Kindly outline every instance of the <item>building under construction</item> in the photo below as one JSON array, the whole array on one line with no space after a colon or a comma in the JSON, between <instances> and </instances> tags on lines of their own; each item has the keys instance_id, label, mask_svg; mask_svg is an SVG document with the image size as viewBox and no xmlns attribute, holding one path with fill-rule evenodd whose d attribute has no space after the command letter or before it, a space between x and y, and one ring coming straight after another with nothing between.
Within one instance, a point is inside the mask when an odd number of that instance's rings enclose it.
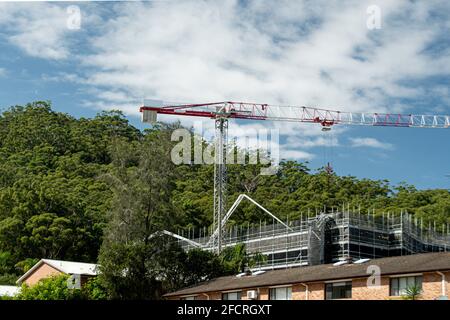
<instances>
[{"instance_id":1,"label":"building under construction","mask_svg":"<svg viewBox=\"0 0 450 320\"><path fill-rule=\"evenodd\" d=\"M375 215L342 210L338 212L322 213L315 216L293 221L279 222L274 219L272 223L268 224L262 222L258 225L237 226L224 228L222 239L222 247L234 246L239 243L244 243L248 253L261 253L267 257L266 261L255 267L255 269L270 269L338 262L350 259L355 260L414 254L428 252L450 251L450 235L448 226L437 229L435 225L425 225L408 213ZM206 250L214 250L214 246L211 242L211 238L204 229L175 235L179 240L181 246L187 250L194 247L200 247Z\"/></svg>"},{"instance_id":2,"label":"building under construction","mask_svg":"<svg viewBox=\"0 0 450 320\"><path fill-rule=\"evenodd\" d=\"M321 125L323 131L329 131L333 125L359 125L383 127L434 128L450 129L450 116L439 116L368 113L355 113L299 106L279 106L229 101L208 103L182 104L161 103L155 106L153 101L149 104L144 103L141 109L143 122L155 123L158 114L215 119L213 226L211 232L200 231L183 233L163 232L178 239L183 248L197 247L206 250L220 252L223 248L241 243L245 244L248 253L261 253L267 257L265 263L256 267L260 269L267 269L338 262L342 260L386 257L426 252L447 251L450 246L450 238L448 226L439 231L433 226L425 226L408 214L392 215L381 215L361 214L356 211L344 210L319 214L313 217L287 222L282 221L247 195L240 195L228 211L226 207L227 159L227 132L229 119L259 121L276 121L317 124ZM272 217L272 223L225 228L228 219L243 199L247 199Z\"/></svg>"}]
</instances>

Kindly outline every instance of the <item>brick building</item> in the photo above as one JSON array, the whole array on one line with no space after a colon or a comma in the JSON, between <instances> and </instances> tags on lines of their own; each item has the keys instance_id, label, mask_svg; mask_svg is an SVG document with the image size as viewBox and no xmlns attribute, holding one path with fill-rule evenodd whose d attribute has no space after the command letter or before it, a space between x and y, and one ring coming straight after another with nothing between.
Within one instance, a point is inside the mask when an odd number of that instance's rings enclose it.
<instances>
[{"instance_id":1,"label":"brick building","mask_svg":"<svg viewBox=\"0 0 450 320\"><path fill-rule=\"evenodd\" d=\"M74 287L81 287L89 278L97 275L98 271L98 266L95 264L76 262L47 259L42 259L16 281L19 286L24 283L31 287L42 279L55 275L66 274L71 276L74 283Z\"/></svg>"},{"instance_id":2,"label":"brick building","mask_svg":"<svg viewBox=\"0 0 450 320\"><path fill-rule=\"evenodd\" d=\"M445 299L449 296L450 262L450 252L438 252L374 259L362 259L354 261L342 261L338 263L255 272L251 274L242 274L217 278L165 295L166 299L205 300L245 300L249 299L258 300L308 300L341 299L368 300L401 299L406 294L406 289L414 286L421 289L420 299L430 300L439 299ZM379 278L373 275L379 273Z\"/></svg>"}]
</instances>

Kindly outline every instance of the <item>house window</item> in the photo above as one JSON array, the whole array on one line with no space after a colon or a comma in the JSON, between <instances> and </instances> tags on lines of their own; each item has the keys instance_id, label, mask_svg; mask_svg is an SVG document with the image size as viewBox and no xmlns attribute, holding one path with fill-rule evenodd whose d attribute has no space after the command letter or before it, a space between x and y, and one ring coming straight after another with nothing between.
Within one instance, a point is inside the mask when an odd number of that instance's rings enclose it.
<instances>
[{"instance_id":1,"label":"house window","mask_svg":"<svg viewBox=\"0 0 450 320\"><path fill-rule=\"evenodd\" d=\"M197 299L196 296L189 296L185 297L182 297L181 300L196 300Z\"/></svg>"},{"instance_id":2,"label":"house window","mask_svg":"<svg viewBox=\"0 0 450 320\"><path fill-rule=\"evenodd\" d=\"M292 292L292 287L281 287L277 288L271 288L269 291L269 299L272 300L291 300Z\"/></svg>"},{"instance_id":3,"label":"house window","mask_svg":"<svg viewBox=\"0 0 450 320\"><path fill-rule=\"evenodd\" d=\"M241 300L241 291L236 291L238 292L232 292L222 293L222 300Z\"/></svg>"},{"instance_id":4,"label":"house window","mask_svg":"<svg viewBox=\"0 0 450 320\"><path fill-rule=\"evenodd\" d=\"M422 289L422 276L411 276L407 277L401 277L391 278L390 281L390 295L393 296L400 296L405 294L406 293L406 289L411 287L416 286Z\"/></svg>"},{"instance_id":5,"label":"house window","mask_svg":"<svg viewBox=\"0 0 450 320\"><path fill-rule=\"evenodd\" d=\"M341 299L347 299L351 298L352 289L352 285L351 281L348 281L344 282L326 283L326 300Z\"/></svg>"}]
</instances>

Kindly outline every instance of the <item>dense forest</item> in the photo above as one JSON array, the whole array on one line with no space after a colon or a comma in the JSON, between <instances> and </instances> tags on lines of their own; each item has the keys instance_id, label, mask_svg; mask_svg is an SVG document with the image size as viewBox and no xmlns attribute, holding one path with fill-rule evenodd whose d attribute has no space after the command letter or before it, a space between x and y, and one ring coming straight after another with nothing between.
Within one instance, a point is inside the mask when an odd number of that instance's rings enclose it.
<instances>
[{"instance_id":1,"label":"dense forest","mask_svg":"<svg viewBox=\"0 0 450 320\"><path fill-rule=\"evenodd\" d=\"M172 229L209 227L212 222L213 182L213 167L209 165L174 165L170 160L170 132L179 125L159 124L142 132L130 124L120 111L101 112L93 119L76 118L67 114L53 111L49 102L36 102L23 106L15 106L3 111L0 117L0 284L13 284L17 278L40 258L44 258L101 263L105 268L105 278L116 284L114 288L107 288L115 298L131 297L138 291L135 286L142 286L140 297L145 296L145 286L152 287L161 276L153 273L148 283L126 282L114 270L128 270L130 274L147 276L150 270L162 270L165 264L173 266L172 259L179 258L186 263L182 268L195 268L195 261L202 258L198 252L189 256L172 248L180 255L160 256L162 263L156 266L138 258L144 256L161 255L161 250L155 250L155 244L164 239L150 239L150 235L163 228ZM306 162L286 161L281 163L277 175L261 176L257 165L230 165L228 202L232 203L240 193L246 193L283 219L295 219L308 212L345 205L367 211L400 213L404 209L427 222L436 221L437 226L450 222L450 191L441 189L431 190L419 190L405 183L393 187L387 180L360 179L350 176L339 176L322 168L312 170ZM259 222L261 215L252 204L243 203L232 218L231 224ZM160 292L197 280L191 279L164 285ZM216 269L214 260L204 268ZM158 243L157 248L172 245ZM180 272L173 270L172 278Z\"/></svg>"}]
</instances>

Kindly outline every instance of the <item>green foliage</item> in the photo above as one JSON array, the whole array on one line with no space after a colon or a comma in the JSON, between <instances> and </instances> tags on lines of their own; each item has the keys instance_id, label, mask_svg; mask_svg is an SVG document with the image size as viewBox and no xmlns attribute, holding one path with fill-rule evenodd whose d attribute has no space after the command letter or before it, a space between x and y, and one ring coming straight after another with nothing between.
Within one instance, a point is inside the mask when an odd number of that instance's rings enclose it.
<instances>
[{"instance_id":1,"label":"green foliage","mask_svg":"<svg viewBox=\"0 0 450 320\"><path fill-rule=\"evenodd\" d=\"M450 223L450 191L441 189L431 190L417 190L412 186L404 184L397 186L391 186L387 180L380 180L358 179L352 176L339 176L334 173L328 173L323 168L314 173L307 167L307 163L300 163L293 161L285 161L280 163L279 169L276 175L267 176L259 175L259 168L255 165L229 165L228 178L228 208L233 203L240 193L246 193L254 199L283 220L293 220L308 215L314 215L325 207L329 210L339 208L343 205L358 209L363 213L367 212L399 214L401 210L406 210L418 218L422 218L425 226L435 221L438 229L446 223ZM177 188L174 192L174 201L185 213L182 225L197 228L212 224L211 210L213 198L211 190L211 183L213 175L213 169L209 166L193 165L178 168L181 173L180 179L176 183ZM264 221L267 217L254 205L244 201L237 209L229 220L229 224L244 225L248 223L259 224L260 219Z\"/></svg>"},{"instance_id":2,"label":"green foliage","mask_svg":"<svg viewBox=\"0 0 450 320\"><path fill-rule=\"evenodd\" d=\"M20 273L24 274L25 273L29 270L37 263L38 263L39 259L35 258L27 258L27 259L20 261L19 262L15 264L16 269L20 271Z\"/></svg>"},{"instance_id":3,"label":"green foliage","mask_svg":"<svg viewBox=\"0 0 450 320\"><path fill-rule=\"evenodd\" d=\"M106 213L110 205L111 194L107 184L97 178L108 171L111 160L109 154L112 139L119 138L129 141L139 139L141 135L137 129L129 125L122 113L116 111L104 112L92 119L76 119L66 114L52 111L49 102L41 101L23 106L14 106L0 115L0 252L10 252L10 257L7 261L7 274L17 276L23 272L24 265L15 266L18 262L30 259L50 258L91 262L95 263L102 240L103 229L106 222Z\"/></svg>"},{"instance_id":4,"label":"green foliage","mask_svg":"<svg viewBox=\"0 0 450 320\"><path fill-rule=\"evenodd\" d=\"M10 252L6 251L4 252L0 252L0 285L14 285L16 280L17 280L17 276L14 267L14 263L13 256Z\"/></svg>"},{"instance_id":5,"label":"green foliage","mask_svg":"<svg viewBox=\"0 0 450 320\"><path fill-rule=\"evenodd\" d=\"M231 247L227 247L222 251L220 256L220 260L226 273L231 274L235 274L243 272L248 268L252 268L259 264L263 264L266 260L265 256L259 253L249 255L246 250L245 244L241 243Z\"/></svg>"},{"instance_id":6,"label":"green foliage","mask_svg":"<svg viewBox=\"0 0 450 320\"><path fill-rule=\"evenodd\" d=\"M18 277L15 273L2 273L4 274L0 274L0 285L15 285Z\"/></svg>"},{"instance_id":7,"label":"green foliage","mask_svg":"<svg viewBox=\"0 0 450 320\"><path fill-rule=\"evenodd\" d=\"M8 273L12 271L11 265L14 263L13 258L11 253L6 251L7 252L0 252L0 274Z\"/></svg>"},{"instance_id":8,"label":"green foliage","mask_svg":"<svg viewBox=\"0 0 450 320\"><path fill-rule=\"evenodd\" d=\"M32 286L28 286L25 284L22 285L20 293L16 297L17 300L66 300L81 299L81 294L80 290L76 289L69 289L67 283L69 276L67 275L59 275L57 276L49 277L41 280L36 284Z\"/></svg>"},{"instance_id":9,"label":"green foliage","mask_svg":"<svg viewBox=\"0 0 450 320\"><path fill-rule=\"evenodd\" d=\"M180 288L196 284L202 281L206 281L223 275L227 272L219 256L211 252L198 249L192 249L185 253L183 252L182 256L177 261L173 261L170 265L167 265L169 271L171 266L177 265L179 271L177 275L167 275L166 279L179 279L174 285L168 286L165 282L164 289L167 291L173 291Z\"/></svg>"},{"instance_id":10,"label":"green foliage","mask_svg":"<svg viewBox=\"0 0 450 320\"><path fill-rule=\"evenodd\" d=\"M211 253L200 250L192 250L186 253L168 237L160 235L159 231L172 228L180 219L179 209L173 204L172 195L178 177L176 169L170 158L171 144L170 140L171 126L163 126L155 130L147 130L142 144L132 144L117 140L111 151L112 167L109 174L104 175L103 179L108 182L113 193L112 206L99 259L101 273L99 279L106 288L109 298L118 299L159 299L163 293L218 276L224 273L218 257Z\"/></svg>"},{"instance_id":11,"label":"green foliage","mask_svg":"<svg viewBox=\"0 0 450 320\"><path fill-rule=\"evenodd\" d=\"M171 192L173 188L173 180L174 166L170 158L171 145L169 128L157 131L151 131L146 134L141 145L129 143L121 140L117 140L111 153L113 166L109 174L104 175L104 180L108 182L113 194L112 205L110 216L99 258L101 269L101 277L111 298L130 299L154 299L160 297L162 288L159 280L161 257L171 253L159 237L153 237L157 231L170 228L173 223L176 211L171 201Z\"/></svg>"},{"instance_id":12,"label":"green foliage","mask_svg":"<svg viewBox=\"0 0 450 320\"><path fill-rule=\"evenodd\" d=\"M405 289L405 293L402 297L406 300L417 300L420 296L422 292L422 290L421 286L417 285L413 285Z\"/></svg>"},{"instance_id":13,"label":"green foliage","mask_svg":"<svg viewBox=\"0 0 450 320\"><path fill-rule=\"evenodd\" d=\"M84 299L91 300L105 300L108 298L105 286L101 283L101 279L98 277L92 277L85 283L81 290L81 294Z\"/></svg>"},{"instance_id":14,"label":"green foliage","mask_svg":"<svg viewBox=\"0 0 450 320\"><path fill-rule=\"evenodd\" d=\"M77 119L67 114L53 111L49 102L39 101L25 105L12 107L0 114L0 283L11 284L40 258L50 258L76 261L95 262L99 256L105 274L93 285L88 297L103 298L103 288L110 298L157 298L164 292L227 272L237 272L261 259L257 256L249 257L243 247L227 249L221 257L197 251L185 253L168 242L166 237L149 237L157 231L208 227L212 225L213 181L214 169L212 165L175 165L170 161L171 131L180 126L159 124L143 132L130 125L122 113L118 111L102 112L92 119ZM247 194L284 220L291 220L310 215L325 207L329 209L346 205L366 211L398 213L405 210L422 220L425 227L436 224L438 229L450 222L450 190L419 190L405 183L393 187L387 180L358 179L352 176L339 176L322 168L312 171L306 163L283 160L276 175L259 175L262 165L228 165L228 207L242 192ZM267 217L251 203L243 202L228 222L235 225L258 224Z\"/></svg>"}]
</instances>

